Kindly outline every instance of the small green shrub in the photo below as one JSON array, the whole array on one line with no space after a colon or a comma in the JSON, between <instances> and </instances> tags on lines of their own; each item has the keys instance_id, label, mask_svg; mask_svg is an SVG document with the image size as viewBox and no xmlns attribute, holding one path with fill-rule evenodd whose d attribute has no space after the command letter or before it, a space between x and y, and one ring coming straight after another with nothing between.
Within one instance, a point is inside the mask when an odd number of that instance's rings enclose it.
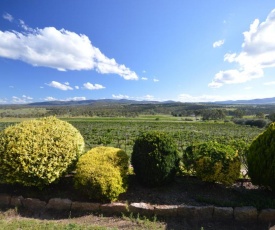
<instances>
[{"instance_id":1,"label":"small green shrub","mask_svg":"<svg viewBox=\"0 0 275 230\"><path fill-rule=\"evenodd\" d=\"M269 127L252 142L249 148L248 153L247 159L248 167L248 173L251 179L253 184L269 187L273 190L275 189L275 123L271 123Z\"/></svg>"},{"instance_id":2,"label":"small green shrub","mask_svg":"<svg viewBox=\"0 0 275 230\"><path fill-rule=\"evenodd\" d=\"M268 120L262 119L235 119L232 121L236 124L241 125L245 125L254 126L259 128L263 128L267 126L270 122Z\"/></svg>"},{"instance_id":3,"label":"small green shrub","mask_svg":"<svg viewBox=\"0 0 275 230\"><path fill-rule=\"evenodd\" d=\"M141 183L147 186L156 186L165 184L171 181L174 177L179 167L179 163L180 159L178 154L177 147L174 141L168 134L160 132L149 132L141 134L136 140L133 147L133 151L131 160L136 176Z\"/></svg>"},{"instance_id":4,"label":"small green shrub","mask_svg":"<svg viewBox=\"0 0 275 230\"><path fill-rule=\"evenodd\" d=\"M11 184L18 183L27 186L33 186L42 187L56 181L62 174L66 173L71 166L75 163L84 150L84 140L79 131L70 124L53 117L48 117L40 119L25 121L16 125L8 127L0 133L0 182Z\"/></svg>"},{"instance_id":5,"label":"small green shrub","mask_svg":"<svg viewBox=\"0 0 275 230\"><path fill-rule=\"evenodd\" d=\"M240 167L241 163L237 153L234 149L227 145L221 144L214 142L205 143L194 145L187 147L184 156L189 156L188 162L185 158L183 161L185 164L188 163L189 170L193 169L198 178L202 179L203 181L214 182L219 182L224 184L229 185L233 184L240 174Z\"/></svg>"},{"instance_id":6,"label":"small green shrub","mask_svg":"<svg viewBox=\"0 0 275 230\"><path fill-rule=\"evenodd\" d=\"M248 150L251 143L246 141L246 142L242 140L233 140L230 142L230 146L231 146L238 151L238 155L240 159L241 165L244 170L245 173L242 173L242 176L245 177L248 175L248 164L247 162Z\"/></svg>"},{"instance_id":7,"label":"small green shrub","mask_svg":"<svg viewBox=\"0 0 275 230\"><path fill-rule=\"evenodd\" d=\"M104 201L113 201L117 199L120 194L126 191L128 185L127 181L129 166L129 158L126 153L122 150L117 148L109 147L97 147L92 149L85 154L81 156L77 164L76 173L74 178L74 182L75 188L81 190L84 194L88 195L92 199L98 199Z\"/></svg>"}]
</instances>

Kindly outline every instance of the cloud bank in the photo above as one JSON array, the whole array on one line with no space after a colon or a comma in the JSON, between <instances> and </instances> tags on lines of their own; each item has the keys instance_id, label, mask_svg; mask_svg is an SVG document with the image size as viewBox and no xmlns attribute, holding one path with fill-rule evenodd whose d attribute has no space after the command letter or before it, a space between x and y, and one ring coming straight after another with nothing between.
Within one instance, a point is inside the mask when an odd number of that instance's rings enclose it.
<instances>
[{"instance_id":1,"label":"cloud bank","mask_svg":"<svg viewBox=\"0 0 275 230\"><path fill-rule=\"evenodd\" d=\"M116 74L122 77L126 80L137 80L138 78L137 74L124 65L116 63L115 59L106 57L98 48L93 46L91 42L87 36L83 34L79 34L63 29L58 30L54 27L49 27L32 29L21 20L19 20L19 24L23 31L24 32L12 31L0 31L0 57L2 57L16 60L20 60L34 66L39 66L52 68L60 71L75 70L95 70L99 73L104 74ZM11 15L6 13L2 17L10 22L14 19Z\"/></svg>"},{"instance_id":2,"label":"cloud bank","mask_svg":"<svg viewBox=\"0 0 275 230\"><path fill-rule=\"evenodd\" d=\"M55 81L51 81L50 83L46 83L47 86L55 88L61 90L65 91L70 90L75 90L73 89L79 90L80 87L78 86L71 87L69 82L66 82L63 84L59 82ZM83 84L83 88L82 89L94 90L105 89L105 87L99 84L93 84L89 82Z\"/></svg>"},{"instance_id":3,"label":"cloud bank","mask_svg":"<svg viewBox=\"0 0 275 230\"><path fill-rule=\"evenodd\" d=\"M224 70L218 72L215 76L213 80L208 86L214 88L218 88L226 84L230 84L241 83L246 82L253 79L260 78L264 76L264 69L267 68L275 67L275 9L273 9L267 17L265 21L261 23L258 19L255 19L253 23L250 26L249 30L243 33L244 37L244 41L242 45L242 50L239 54L235 53L226 53L224 56L224 61L237 64L238 68L234 69Z\"/></svg>"}]
</instances>

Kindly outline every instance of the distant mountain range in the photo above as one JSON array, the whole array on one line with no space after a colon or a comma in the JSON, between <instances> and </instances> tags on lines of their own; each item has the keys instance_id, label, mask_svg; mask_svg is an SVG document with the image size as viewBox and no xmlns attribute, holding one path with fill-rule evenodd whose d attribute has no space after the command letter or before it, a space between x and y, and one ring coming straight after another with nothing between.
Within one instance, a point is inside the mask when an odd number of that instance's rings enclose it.
<instances>
[{"instance_id":1,"label":"distant mountain range","mask_svg":"<svg viewBox=\"0 0 275 230\"><path fill-rule=\"evenodd\" d=\"M119 100L115 99L100 99L96 100L86 100L74 101L76 100L70 101L56 101L38 102L30 103L27 105L38 106L57 106L76 105L99 105L126 104L154 104L163 103L165 102L151 101L140 101L123 99Z\"/></svg>"},{"instance_id":2,"label":"distant mountain range","mask_svg":"<svg viewBox=\"0 0 275 230\"><path fill-rule=\"evenodd\" d=\"M238 100L234 101L232 100L226 101L216 102L214 103L223 104L275 104L275 97L270 98L257 99L247 100Z\"/></svg>"},{"instance_id":3,"label":"distant mountain range","mask_svg":"<svg viewBox=\"0 0 275 230\"><path fill-rule=\"evenodd\" d=\"M28 104L28 105L35 106L54 106L85 105L96 105L100 106L104 105L121 104L127 105L128 104L164 104L175 103L179 103L181 102L171 101L166 101L162 102L158 101L140 101L123 99L119 100L115 99L100 99L96 100L90 100L70 101L57 101L37 102ZM234 100L236 101L231 100L225 101L211 102L211 104L215 103L216 104L233 104L231 105L242 104L248 105L251 104L275 104L275 97L271 98L256 99L248 100ZM204 102L204 104L209 104L205 102Z\"/></svg>"}]
</instances>

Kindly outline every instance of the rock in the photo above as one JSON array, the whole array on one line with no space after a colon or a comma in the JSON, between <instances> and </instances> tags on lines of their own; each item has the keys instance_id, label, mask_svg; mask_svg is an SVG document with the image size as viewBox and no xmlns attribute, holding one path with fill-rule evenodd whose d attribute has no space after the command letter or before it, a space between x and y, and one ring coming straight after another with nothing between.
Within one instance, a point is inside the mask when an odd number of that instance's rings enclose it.
<instances>
[{"instance_id":1,"label":"rock","mask_svg":"<svg viewBox=\"0 0 275 230\"><path fill-rule=\"evenodd\" d=\"M131 203L129 206L129 211L133 213L138 213L142 215L154 215L154 207L152 205L144 203Z\"/></svg>"},{"instance_id":2,"label":"rock","mask_svg":"<svg viewBox=\"0 0 275 230\"><path fill-rule=\"evenodd\" d=\"M0 194L0 207L8 207L10 204L11 196L6 194Z\"/></svg>"},{"instance_id":3,"label":"rock","mask_svg":"<svg viewBox=\"0 0 275 230\"><path fill-rule=\"evenodd\" d=\"M256 208L251 206L247 206L243 207L238 207L234 208L234 216L235 220L240 221L257 221L258 213Z\"/></svg>"},{"instance_id":4,"label":"rock","mask_svg":"<svg viewBox=\"0 0 275 230\"><path fill-rule=\"evenodd\" d=\"M154 214L156 214L158 216L177 216L178 206L176 205L156 205L152 206L154 207Z\"/></svg>"},{"instance_id":5,"label":"rock","mask_svg":"<svg viewBox=\"0 0 275 230\"><path fill-rule=\"evenodd\" d=\"M259 216L258 217L259 221L264 222L271 222L275 223L275 209L264 209L259 212Z\"/></svg>"},{"instance_id":6,"label":"rock","mask_svg":"<svg viewBox=\"0 0 275 230\"><path fill-rule=\"evenodd\" d=\"M62 210L69 210L71 209L72 201L69 199L53 198L51 199L50 199L46 207L47 209Z\"/></svg>"},{"instance_id":7,"label":"rock","mask_svg":"<svg viewBox=\"0 0 275 230\"><path fill-rule=\"evenodd\" d=\"M213 218L217 220L229 220L233 219L233 208L231 207L214 207Z\"/></svg>"},{"instance_id":8,"label":"rock","mask_svg":"<svg viewBox=\"0 0 275 230\"><path fill-rule=\"evenodd\" d=\"M105 213L111 214L115 214L115 213L117 214L126 213L128 212L128 208L126 204L124 203L112 203L108 204L104 204L100 206L100 210Z\"/></svg>"},{"instance_id":9,"label":"rock","mask_svg":"<svg viewBox=\"0 0 275 230\"><path fill-rule=\"evenodd\" d=\"M22 201L23 207L29 210L34 211L39 211L37 210L41 211L44 210L46 206L46 202L35 198L24 198L26 199L22 199Z\"/></svg>"},{"instance_id":10,"label":"rock","mask_svg":"<svg viewBox=\"0 0 275 230\"><path fill-rule=\"evenodd\" d=\"M82 202L72 202L71 210L78 211L82 211L84 212L89 211L93 212L95 211L99 211L100 209L100 203L96 203Z\"/></svg>"},{"instance_id":11,"label":"rock","mask_svg":"<svg viewBox=\"0 0 275 230\"><path fill-rule=\"evenodd\" d=\"M214 206L192 206L180 205L178 208L178 216L182 216L188 218L194 218L197 220L208 220L212 219L213 215Z\"/></svg>"},{"instance_id":12,"label":"rock","mask_svg":"<svg viewBox=\"0 0 275 230\"><path fill-rule=\"evenodd\" d=\"M10 205L13 207L20 207L23 205L22 202L23 198L24 200L23 196L18 196L14 197L11 197Z\"/></svg>"}]
</instances>

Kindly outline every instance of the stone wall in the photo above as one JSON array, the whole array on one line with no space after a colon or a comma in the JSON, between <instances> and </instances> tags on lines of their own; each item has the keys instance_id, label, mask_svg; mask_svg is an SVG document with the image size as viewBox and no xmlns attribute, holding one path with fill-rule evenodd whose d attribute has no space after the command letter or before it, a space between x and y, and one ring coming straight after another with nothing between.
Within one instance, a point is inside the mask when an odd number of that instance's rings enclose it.
<instances>
[{"instance_id":1,"label":"stone wall","mask_svg":"<svg viewBox=\"0 0 275 230\"><path fill-rule=\"evenodd\" d=\"M23 208L33 212L38 216L46 212L58 211L61 212L72 212L72 211L93 213L91 212L99 212L109 214L118 214L125 213L123 214L132 213L147 216L176 216L186 218L194 218L197 220L227 220L225 221L232 220L248 222L262 222L275 223L275 209L264 209L259 211L254 207L249 206L243 207L226 207L204 206L173 205L155 205L144 203L131 203L129 204L116 202L107 204L84 202L72 201L68 199L54 198L50 199L48 202L33 198L25 198L21 196L16 196L16 197L5 194L0 194L0 207L5 208L14 207Z\"/></svg>"}]
</instances>

